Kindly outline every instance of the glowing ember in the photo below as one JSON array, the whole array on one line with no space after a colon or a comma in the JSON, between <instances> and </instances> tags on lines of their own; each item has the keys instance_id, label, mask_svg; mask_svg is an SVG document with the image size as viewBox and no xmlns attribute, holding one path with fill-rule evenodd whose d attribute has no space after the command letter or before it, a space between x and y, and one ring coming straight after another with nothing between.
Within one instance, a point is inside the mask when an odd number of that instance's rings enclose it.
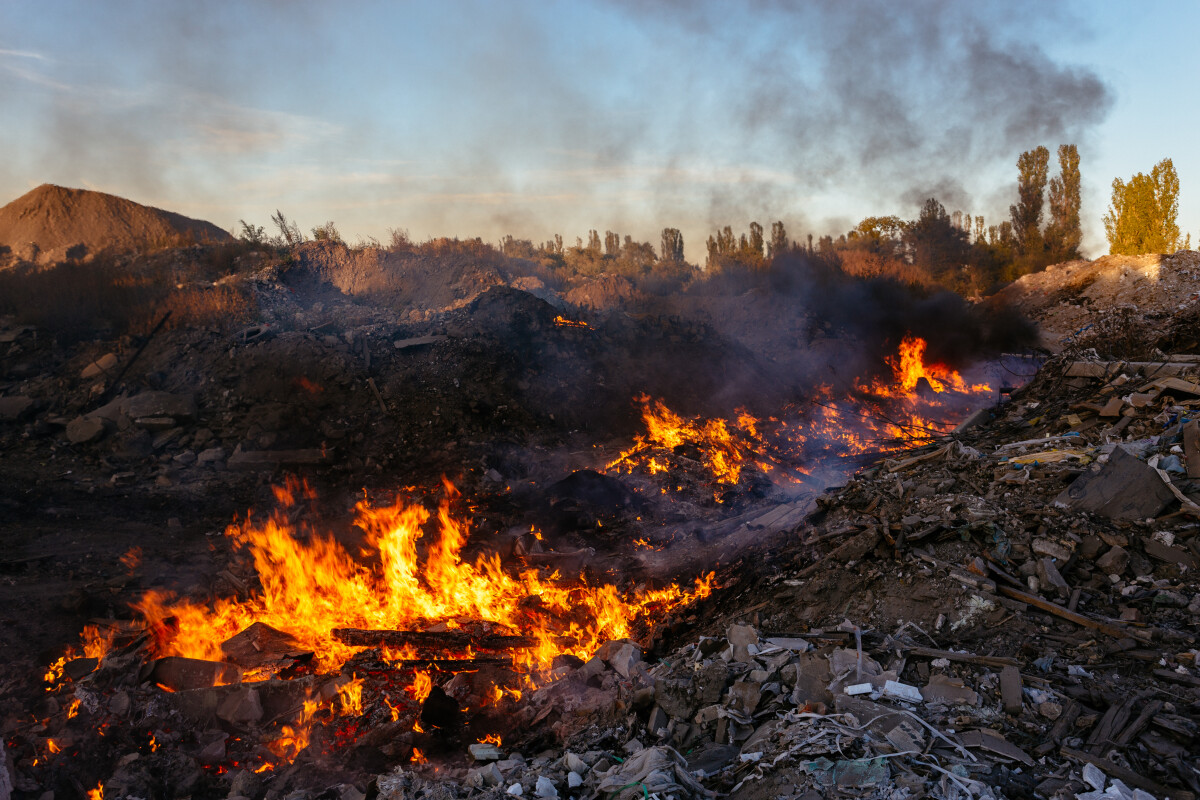
<instances>
[{"instance_id":1,"label":"glowing ember","mask_svg":"<svg viewBox=\"0 0 1200 800\"><path fill-rule=\"evenodd\" d=\"M319 701L309 699L305 701L300 715L294 724L282 726L280 737L266 746L270 751L283 760L290 761L294 759L297 754L308 746L310 737L313 718L319 707Z\"/></svg>"},{"instance_id":2,"label":"glowing ember","mask_svg":"<svg viewBox=\"0 0 1200 800\"><path fill-rule=\"evenodd\" d=\"M88 791L87 794L87 800L104 800L103 784L99 783L95 788Z\"/></svg>"}]
</instances>

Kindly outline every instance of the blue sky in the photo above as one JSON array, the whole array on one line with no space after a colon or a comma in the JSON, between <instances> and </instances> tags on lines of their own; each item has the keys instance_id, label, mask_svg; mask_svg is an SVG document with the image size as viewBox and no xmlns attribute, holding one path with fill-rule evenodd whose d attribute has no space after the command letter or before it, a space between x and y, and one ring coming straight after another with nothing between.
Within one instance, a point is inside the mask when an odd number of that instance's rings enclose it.
<instances>
[{"instance_id":1,"label":"blue sky","mask_svg":"<svg viewBox=\"0 0 1200 800\"><path fill-rule=\"evenodd\" d=\"M1107 251L1101 223L1112 182L1171 156L1181 179L1180 228L1200 232L1200 157L1194 145L1200 4L1192 2L1109 3L801 2L750 0L745 3L612 0L589 2L177 2L3 0L0 17L0 204L43 182L99 189L232 227L242 218L263 225L277 207L306 229L332 219L350 241L404 227L416 239L442 235L574 240L594 227L657 243L664 225L683 229L689 259L701 259L703 238L716 226L783 220L792 235L841 233L867 215L915 216L925 196L999 223L1015 198L1015 163L1022 149L1074 141L1083 157L1085 249L1093 256Z\"/></svg>"}]
</instances>

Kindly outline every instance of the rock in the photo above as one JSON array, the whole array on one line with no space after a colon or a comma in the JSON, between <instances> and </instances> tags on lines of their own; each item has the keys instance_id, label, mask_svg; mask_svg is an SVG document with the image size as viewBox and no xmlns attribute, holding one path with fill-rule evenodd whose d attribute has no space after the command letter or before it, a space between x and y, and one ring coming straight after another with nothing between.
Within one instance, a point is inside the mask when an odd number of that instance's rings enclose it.
<instances>
[{"instance_id":1,"label":"rock","mask_svg":"<svg viewBox=\"0 0 1200 800\"><path fill-rule=\"evenodd\" d=\"M724 694L729 672L728 664L718 660L701 668L696 674L696 704L700 706L706 706L719 703Z\"/></svg>"},{"instance_id":2,"label":"rock","mask_svg":"<svg viewBox=\"0 0 1200 800\"><path fill-rule=\"evenodd\" d=\"M246 451L239 444L228 458L227 467L232 470L253 471L261 470L271 471L281 466L296 465L312 465L324 463L327 454L320 449L274 450Z\"/></svg>"},{"instance_id":3,"label":"rock","mask_svg":"<svg viewBox=\"0 0 1200 800\"><path fill-rule=\"evenodd\" d=\"M1151 467L1121 446L1117 446L1113 450L1107 463L1098 471L1083 473L1054 500L1055 506L1096 513L1117 520L1142 520L1156 516L1176 498Z\"/></svg>"},{"instance_id":4,"label":"rock","mask_svg":"<svg viewBox=\"0 0 1200 800\"><path fill-rule=\"evenodd\" d=\"M582 775L588 771L588 766L586 762L576 754L568 751L564 757L564 764L567 769Z\"/></svg>"},{"instance_id":5,"label":"rock","mask_svg":"<svg viewBox=\"0 0 1200 800\"><path fill-rule=\"evenodd\" d=\"M105 424L102 419L95 417L78 417L66 425L66 435L69 441L74 444L86 444L97 440L105 433Z\"/></svg>"},{"instance_id":6,"label":"rock","mask_svg":"<svg viewBox=\"0 0 1200 800\"><path fill-rule=\"evenodd\" d=\"M511 785L506 791L507 794L515 796L521 796L523 793L523 789L522 785L518 782Z\"/></svg>"},{"instance_id":7,"label":"rock","mask_svg":"<svg viewBox=\"0 0 1200 800\"><path fill-rule=\"evenodd\" d=\"M583 784L583 779L581 775L574 771L570 771L567 775L568 788L577 788Z\"/></svg>"},{"instance_id":8,"label":"rock","mask_svg":"<svg viewBox=\"0 0 1200 800\"><path fill-rule=\"evenodd\" d=\"M504 780L503 775L495 763L489 763L486 765L469 771L466 780L468 785L481 787L490 786L499 786Z\"/></svg>"},{"instance_id":9,"label":"rock","mask_svg":"<svg viewBox=\"0 0 1200 800\"><path fill-rule=\"evenodd\" d=\"M607 645L615 645L607 650L607 655L604 659L618 674L625 678L629 678L634 671L636 666L641 661L641 651L639 647L631 642L611 642Z\"/></svg>"},{"instance_id":10,"label":"rock","mask_svg":"<svg viewBox=\"0 0 1200 800\"><path fill-rule=\"evenodd\" d=\"M130 419L165 417L181 420L190 420L196 416L196 403L192 394L175 394L158 391L151 391L139 394L124 401L122 410Z\"/></svg>"},{"instance_id":11,"label":"rock","mask_svg":"<svg viewBox=\"0 0 1200 800\"><path fill-rule=\"evenodd\" d=\"M118 363L118 359L116 355L112 353L107 353L89 364L80 372L80 377L85 380L97 377L104 374L112 372Z\"/></svg>"},{"instance_id":12,"label":"rock","mask_svg":"<svg viewBox=\"0 0 1200 800\"><path fill-rule=\"evenodd\" d=\"M197 463L202 464L215 464L224 461L226 455L224 449L220 447L215 447L204 450L197 455Z\"/></svg>"},{"instance_id":13,"label":"rock","mask_svg":"<svg viewBox=\"0 0 1200 800\"><path fill-rule=\"evenodd\" d=\"M261 720L264 713L258 693L253 687L246 687L228 696L219 704L216 714L219 718L234 725L255 724Z\"/></svg>"},{"instance_id":14,"label":"rock","mask_svg":"<svg viewBox=\"0 0 1200 800\"><path fill-rule=\"evenodd\" d=\"M647 725L647 728L652 735L659 736L661 731L666 729L670 721L668 714L659 706L655 705L650 714Z\"/></svg>"},{"instance_id":15,"label":"rock","mask_svg":"<svg viewBox=\"0 0 1200 800\"><path fill-rule=\"evenodd\" d=\"M534 792L537 797L544 798L557 798L559 795L556 787L553 782L544 776L538 776L536 783Z\"/></svg>"},{"instance_id":16,"label":"rock","mask_svg":"<svg viewBox=\"0 0 1200 800\"><path fill-rule=\"evenodd\" d=\"M750 681L742 681L733 684L730 688L727 704L733 710L748 715L753 714L761 700L761 685Z\"/></svg>"},{"instance_id":17,"label":"rock","mask_svg":"<svg viewBox=\"0 0 1200 800\"><path fill-rule=\"evenodd\" d=\"M34 402L32 398L24 396L12 396L10 397L0 397L0 421L17 421L31 410L34 406Z\"/></svg>"},{"instance_id":18,"label":"rock","mask_svg":"<svg viewBox=\"0 0 1200 800\"><path fill-rule=\"evenodd\" d=\"M884 697L901 700L907 702L920 703L923 699L920 690L916 687L892 680L886 680L882 693Z\"/></svg>"},{"instance_id":19,"label":"rock","mask_svg":"<svg viewBox=\"0 0 1200 800\"><path fill-rule=\"evenodd\" d=\"M693 694L694 688L693 680L688 679L657 678L655 682L655 702L671 717L679 719L690 719L695 712L696 704Z\"/></svg>"},{"instance_id":20,"label":"rock","mask_svg":"<svg viewBox=\"0 0 1200 800\"><path fill-rule=\"evenodd\" d=\"M1082 774L1083 780L1090 786L1097 791L1103 791L1105 787L1106 777L1102 771L1092 763L1085 763L1083 767Z\"/></svg>"},{"instance_id":21,"label":"rock","mask_svg":"<svg viewBox=\"0 0 1200 800\"><path fill-rule=\"evenodd\" d=\"M746 663L752 660L753 656L757 654L759 639L757 630L751 626L737 625L731 625L727 630L726 638L733 649L733 657L735 661Z\"/></svg>"},{"instance_id":22,"label":"rock","mask_svg":"<svg viewBox=\"0 0 1200 800\"><path fill-rule=\"evenodd\" d=\"M605 670L605 664L603 660L594 656L580 667L575 673L575 677L585 682L592 677L602 674Z\"/></svg>"},{"instance_id":23,"label":"rock","mask_svg":"<svg viewBox=\"0 0 1200 800\"><path fill-rule=\"evenodd\" d=\"M1096 566L1106 574L1111 575L1122 575L1125 571L1129 564L1130 558L1128 551L1119 546L1114 546L1096 561Z\"/></svg>"},{"instance_id":24,"label":"rock","mask_svg":"<svg viewBox=\"0 0 1200 800\"><path fill-rule=\"evenodd\" d=\"M493 744L487 743L472 743L467 749L474 760L479 762L498 761L503 758L503 754L499 748Z\"/></svg>"},{"instance_id":25,"label":"rock","mask_svg":"<svg viewBox=\"0 0 1200 800\"><path fill-rule=\"evenodd\" d=\"M1022 708L1022 680L1018 668L1014 666L1005 666L1000 673L1000 689L1003 706L1006 713L1014 715L1020 715Z\"/></svg>"}]
</instances>

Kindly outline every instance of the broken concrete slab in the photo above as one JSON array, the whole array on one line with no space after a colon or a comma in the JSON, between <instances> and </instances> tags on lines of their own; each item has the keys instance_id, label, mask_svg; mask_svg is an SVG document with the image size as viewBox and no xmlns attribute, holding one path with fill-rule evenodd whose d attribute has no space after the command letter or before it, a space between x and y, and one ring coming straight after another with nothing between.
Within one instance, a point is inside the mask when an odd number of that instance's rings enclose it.
<instances>
[{"instance_id":1,"label":"broken concrete slab","mask_svg":"<svg viewBox=\"0 0 1200 800\"><path fill-rule=\"evenodd\" d=\"M919 691L926 704L936 703L965 705L974 706L978 704L978 696L976 692L965 685L961 679L940 673L931 674L928 684Z\"/></svg>"},{"instance_id":2,"label":"broken concrete slab","mask_svg":"<svg viewBox=\"0 0 1200 800\"><path fill-rule=\"evenodd\" d=\"M1006 713L1016 715L1021 713L1023 701L1022 681L1018 667L1006 666L1000 671L1000 689L1003 706Z\"/></svg>"},{"instance_id":3,"label":"broken concrete slab","mask_svg":"<svg viewBox=\"0 0 1200 800\"><path fill-rule=\"evenodd\" d=\"M1153 469L1123 447L1117 446L1113 450L1107 463L1100 470L1086 472L1078 478L1054 500L1056 506L1100 514L1115 520L1142 520L1156 516L1176 499Z\"/></svg>"},{"instance_id":4,"label":"broken concrete slab","mask_svg":"<svg viewBox=\"0 0 1200 800\"><path fill-rule=\"evenodd\" d=\"M757 630L751 626L734 624L727 629L726 638L733 649L733 659L738 662L749 663L758 652L759 637Z\"/></svg>"},{"instance_id":5,"label":"broken concrete slab","mask_svg":"<svg viewBox=\"0 0 1200 800\"><path fill-rule=\"evenodd\" d=\"M960 737L964 745L970 748L978 748L1011 760L1017 761L1028 766L1033 766L1034 762L1032 758L1017 746L1009 742L998 732L985 728L962 733Z\"/></svg>"}]
</instances>

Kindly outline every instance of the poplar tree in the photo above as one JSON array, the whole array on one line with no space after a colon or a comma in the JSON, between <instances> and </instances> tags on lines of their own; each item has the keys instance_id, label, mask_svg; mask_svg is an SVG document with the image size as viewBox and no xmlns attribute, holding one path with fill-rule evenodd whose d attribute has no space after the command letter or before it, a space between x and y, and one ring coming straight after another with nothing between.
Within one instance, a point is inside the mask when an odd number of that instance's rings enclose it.
<instances>
[{"instance_id":1,"label":"poplar tree","mask_svg":"<svg viewBox=\"0 0 1200 800\"><path fill-rule=\"evenodd\" d=\"M1022 256L1037 254L1044 248L1040 228L1042 217L1049 156L1048 150L1042 145L1033 150L1022 153L1017 163L1019 174L1018 182L1019 204L1010 207L1012 229L1017 251Z\"/></svg>"},{"instance_id":2,"label":"poplar tree","mask_svg":"<svg viewBox=\"0 0 1200 800\"><path fill-rule=\"evenodd\" d=\"M670 228L663 228L661 236L661 247L660 251L662 260L672 262L682 262L684 254L684 242L681 233L678 229Z\"/></svg>"},{"instance_id":3,"label":"poplar tree","mask_svg":"<svg viewBox=\"0 0 1200 800\"><path fill-rule=\"evenodd\" d=\"M1046 231L1047 246L1055 261L1077 260L1082 236L1080 221L1081 192L1080 185L1079 157L1076 145L1059 145L1058 154L1061 175L1049 181L1049 199L1051 219Z\"/></svg>"},{"instance_id":4,"label":"poplar tree","mask_svg":"<svg viewBox=\"0 0 1200 800\"><path fill-rule=\"evenodd\" d=\"M1128 183L1116 177L1113 182L1112 204L1103 220L1111 254L1130 255L1153 253L1170 254L1180 249L1180 232L1177 224L1179 181L1171 159L1167 157L1154 166L1149 176L1142 173L1135 174Z\"/></svg>"}]
</instances>

